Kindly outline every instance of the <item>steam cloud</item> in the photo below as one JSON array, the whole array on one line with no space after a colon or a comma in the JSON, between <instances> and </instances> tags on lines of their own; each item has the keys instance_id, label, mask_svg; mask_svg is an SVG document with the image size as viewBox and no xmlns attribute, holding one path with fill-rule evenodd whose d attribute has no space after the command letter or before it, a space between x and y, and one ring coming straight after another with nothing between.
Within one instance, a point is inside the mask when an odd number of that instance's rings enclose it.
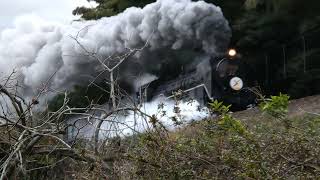
<instances>
[{"instance_id":1,"label":"steam cloud","mask_svg":"<svg viewBox=\"0 0 320 180\"><path fill-rule=\"evenodd\" d=\"M74 39L69 36L77 36L79 41L88 51L95 52L100 56L104 58L111 55L125 52L127 47L141 47L149 39L149 45L145 51L152 52L162 49L180 49L191 46L198 45L206 53L214 56L222 52L227 47L231 35L231 31L227 22L222 13L220 8L202 1L194 2L190 0L160 0L141 8L129 8L119 15L94 21L88 21L74 22L70 25L64 25L45 22L39 18L32 16L26 16L18 18L15 22L14 28L4 30L1 34L0 41L0 69L1 75L7 75L14 69L21 73L21 81L25 87L24 94L32 94L56 72L55 76L52 78L50 86L53 88L71 88L73 84L82 82L85 76L94 76L98 74L101 69L100 64L96 60L83 55L84 51ZM141 60L136 56L134 59L143 66L143 63L154 64L158 63L159 59L147 59ZM130 68L123 67L123 71L130 71ZM123 72L123 74L131 74L129 73Z\"/></svg>"},{"instance_id":2,"label":"steam cloud","mask_svg":"<svg viewBox=\"0 0 320 180\"><path fill-rule=\"evenodd\" d=\"M180 125L184 125L193 121L201 120L209 116L210 112L208 111L210 110L205 107L200 108L201 106L197 101L193 100L184 102L182 101L177 103L172 100L155 99L151 102L145 103L140 110L144 113L154 115L161 124L170 130L174 129ZM126 116L124 121L126 125L130 127L134 127L136 130L141 132L147 129L152 126L150 122L146 118L142 116L138 116L131 113L130 115ZM130 129L122 125L119 129L123 129L122 133L125 135L129 135L133 133ZM105 130L111 129L105 126L109 125L105 122L103 129L107 129ZM178 113L174 112L174 109L177 107L180 112ZM174 121L173 120L174 117L178 123L177 125ZM160 104L164 107L159 107ZM136 122L134 121L136 118Z\"/></svg>"},{"instance_id":3,"label":"steam cloud","mask_svg":"<svg viewBox=\"0 0 320 180\"><path fill-rule=\"evenodd\" d=\"M143 112L150 115L154 115L161 124L169 130L172 130L178 127L182 127L187 124L193 121L201 120L209 116L210 112L206 107L199 108L200 104L196 101L188 101L186 102L182 101L177 103L172 100L167 100L159 98L151 102L146 103L139 109ZM121 115L117 115L117 121L122 122L118 124L117 131L110 131L110 129L114 129L114 124L106 122L103 123L100 129L100 133L99 138L104 139L107 137L115 137L116 135L125 136L129 136L136 133L135 131L139 132L143 132L147 130L152 129L152 125L148 118L138 113L129 112L126 116ZM88 139L92 139L94 136L95 128L98 122L93 119L89 122L86 120L78 121L76 117L68 123L73 124L77 127L75 131L70 131L68 135L70 140L71 140L76 136L80 138ZM180 112L174 112L175 107L178 107ZM179 124L174 123L173 119L174 117ZM115 117L111 117L108 119L114 121Z\"/></svg>"}]
</instances>

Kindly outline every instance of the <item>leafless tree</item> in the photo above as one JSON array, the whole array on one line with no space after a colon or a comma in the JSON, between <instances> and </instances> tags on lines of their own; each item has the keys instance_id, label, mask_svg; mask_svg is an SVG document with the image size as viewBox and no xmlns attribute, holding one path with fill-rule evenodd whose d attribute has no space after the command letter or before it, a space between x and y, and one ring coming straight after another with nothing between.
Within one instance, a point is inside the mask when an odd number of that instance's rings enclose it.
<instances>
[{"instance_id":1,"label":"leafless tree","mask_svg":"<svg viewBox=\"0 0 320 180\"><path fill-rule=\"evenodd\" d=\"M27 99L20 94L22 87L19 83L17 76L20 73L14 71L0 82L0 126L1 130L0 143L0 173L1 171L0 180L9 179L17 174L23 176L27 175L29 172L52 167L68 158L98 166L97 163L105 169L110 169L105 160L101 160L102 158L99 150L101 137L100 136L102 123L108 123L114 125L108 129L104 129L112 134L120 132L119 124L134 133L139 133L135 127L117 119L119 115L123 115L127 111L141 116L148 126L150 119L155 119L155 117L147 114L140 109L140 105L136 103L134 99L117 85L114 75L115 70L131 56L147 47L149 42L147 40L143 46L138 48L126 48L125 52L121 54L116 54L106 57L104 57L95 52L90 52L80 41L77 36L70 36L84 52L84 55L97 61L104 70L100 75L106 72L109 74L110 94L109 98L112 104L111 108L102 107L96 104L91 103L86 107L68 107L69 97L67 92L64 92L64 99L62 104L56 112L51 112L47 109L42 107L44 103L42 97L51 90L50 87L51 79L54 77L55 73L39 88L39 92L31 99ZM90 124L94 125L93 142L93 152L90 148L80 150L76 147L77 141L81 140L81 130ZM59 158L52 162L45 165L37 162L38 156L54 156L59 154ZM68 138L68 129L72 128L76 129L76 135L72 137L74 141L70 143ZM126 105L120 105L121 97L127 97L128 101ZM79 121L85 121L82 127L76 126ZM69 117L73 117L73 123L68 122Z\"/></svg>"},{"instance_id":2,"label":"leafless tree","mask_svg":"<svg viewBox=\"0 0 320 180\"><path fill-rule=\"evenodd\" d=\"M38 106L43 103L41 97L48 91L50 79L40 88L38 94L30 100L27 100L19 94L21 88L17 80L16 71L1 81L0 88L0 134L0 153L1 159L0 172L0 179L9 179L14 175L19 175L23 176L32 171L53 166L68 157L80 161L91 163L99 162L99 157L92 153L82 153L74 146L66 142L63 138L68 128L75 125L65 123L66 116L73 115L82 115L79 119L83 118L100 120L104 122L120 123L107 118L111 115L121 111L134 111L138 110L135 106L120 108L111 111L97 107L92 104L84 108L72 108L68 107L68 94L65 93L63 105L55 112L40 111ZM55 162L44 166L37 162L37 156L54 156L58 154L62 157ZM105 114L102 118L94 116L90 111L99 111Z\"/></svg>"},{"instance_id":3,"label":"leafless tree","mask_svg":"<svg viewBox=\"0 0 320 180\"><path fill-rule=\"evenodd\" d=\"M103 70L98 76L106 72L109 74L110 93L110 97L112 104L112 108L108 110L98 109L102 111L103 116L99 117L91 117L98 122L95 127L96 129L94 133L94 148L96 153L98 153L98 148L99 136L101 129L102 124L107 121L115 124L114 128L118 124L122 124L116 118L110 121L110 117L118 113L126 111L133 111L135 114L138 110L140 115L143 114L146 116L148 115L139 110L138 106L130 96L125 91L121 91L121 88L116 85L116 81L114 75L115 70L119 68L119 66L127 60L132 56L139 52L143 51L149 44L149 40L152 35L152 33L145 43L141 47L137 48L126 47L124 52L121 54L113 54L109 56L105 57L96 52L89 51L88 48L83 45L79 39L79 35L83 29L74 36L70 36L84 52L82 55L86 56L93 59L99 63L103 69ZM126 96L131 102L128 106L123 107L119 107L119 102L122 96ZM87 117L91 115L88 114L78 114L83 117ZM135 133L135 127L126 127L130 129ZM115 94L117 90L118 94Z\"/></svg>"},{"instance_id":4,"label":"leafless tree","mask_svg":"<svg viewBox=\"0 0 320 180\"><path fill-rule=\"evenodd\" d=\"M67 143L62 140L61 136L64 130L64 126L59 119L61 116L61 112L67 110L66 104L68 100L66 98L64 104L59 111L50 115L46 114L35 114L34 110L39 103L39 99L46 90L47 83L40 89L38 94L28 102L19 93L20 86L16 78L17 73L14 70L8 77L4 79L0 85L0 92L1 96L0 103L1 109L0 116L1 122L0 126L1 130L1 167L0 165L1 174L0 179L9 178L14 171L25 174L28 170L26 164L28 164L27 157L35 153L40 150L37 145L41 145L41 150L51 151L52 144L43 143L47 140L54 141L56 145L55 151L63 148L72 149Z\"/></svg>"},{"instance_id":5,"label":"leafless tree","mask_svg":"<svg viewBox=\"0 0 320 180\"><path fill-rule=\"evenodd\" d=\"M126 49L124 53L120 54L113 54L106 57L104 57L98 53L96 52L89 51L88 48L83 45L79 39L79 35L83 29L87 28L89 27L85 27L79 31L78 32L75 37L70 35L70 36L78 45L84 52L83 56L84 55L94 59L95 60L101 65L104 70L101 74L105 71L109 73L110 85L110 98L112 101L112 109L116 109L117 105L116 98L115 90L115 86L114 71L126 60L131 56L141 51L146 48L149 44L149 39L151 38L152 34L150 36L147 40L142 47L136 48L126 47Z\"/></svg>"}]
</instances>

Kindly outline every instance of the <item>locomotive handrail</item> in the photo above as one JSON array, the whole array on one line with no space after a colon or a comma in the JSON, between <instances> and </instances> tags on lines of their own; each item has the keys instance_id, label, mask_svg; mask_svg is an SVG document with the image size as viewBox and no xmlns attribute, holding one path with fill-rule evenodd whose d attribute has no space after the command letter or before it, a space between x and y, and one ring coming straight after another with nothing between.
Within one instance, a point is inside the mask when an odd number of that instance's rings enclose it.
<instances>
[{"instance_id":1,"label":"locomotive handrail","mask_svg":"<svg viewBox=\"0 0 320 180\"><path fill-rule=\"evenodd\" d=\"M226 61L226 58L224 58L220 60L216 66L215 70L218 71L218 69L221 64L225 59Z\"/></svg>"},{"instance_id":2,"label":"locomotive handrail","mask_svg":"<svg viewBox=\"0 0 320 180\"><path fill-rule=\"evenodd\" d=\"M187 93L188 92L196 89L202 87L204 88L206 93L210 100L214 100L213 99L208 90L205 84L202 84L198 85L194 87L190 88L186 90L182 90L183 93ZM174 97L176 95L173 95L166 97L166 99L169 99ZM162 95L164 94L159 94L159 96Z\"/></svg>"}]
</instances>

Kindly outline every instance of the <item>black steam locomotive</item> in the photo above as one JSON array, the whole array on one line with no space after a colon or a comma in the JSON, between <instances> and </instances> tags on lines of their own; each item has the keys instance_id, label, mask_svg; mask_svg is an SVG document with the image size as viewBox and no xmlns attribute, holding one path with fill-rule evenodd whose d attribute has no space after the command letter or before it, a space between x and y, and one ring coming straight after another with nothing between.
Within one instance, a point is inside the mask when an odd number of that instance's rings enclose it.
<instances>
[{"instance_id":1,"label":"black steam locomotive","mask_svg":"<svg viewBox=\"0 0 320 180\"><path fill-rule=\"evenodd\" d=\"M205 106L212 100L217 100L222 101L226 104L231 104L231 110L235 111L245 109L250 105L254 105L256 97L249 88L255 86L255 82L252 75L253 70L234 49L230 49L225 56L216 58L204 58L200 61L195 61L184 68L184 72L180 74L177 78L164 82L163 80L159 79L146 84L140 87L137 93L137 98L141 101L147 101L161 96L169 99L176 97L177 94L183 98L188 99L195 99L201 104Z\"/></svg>"},{"instance_id":2,"label":"black steam locomotive","mask_svg":"<svg viewBox=\"0 0 320 180\"><path fill-rule=\"evenodd\" d=\"M237 53L235 49L230 49L227 55L221 59L217 61L213 61L213 67L215 68L213 74L213 87L212 92L217 100L222 101L226 104L231 104L231 110L239 110L246 109L250 105L255 105L256 101L256 96L253 92L251 88L258 84L254 78L254 69L242 59L241 55Z\"/></svg>"}]
</instances>

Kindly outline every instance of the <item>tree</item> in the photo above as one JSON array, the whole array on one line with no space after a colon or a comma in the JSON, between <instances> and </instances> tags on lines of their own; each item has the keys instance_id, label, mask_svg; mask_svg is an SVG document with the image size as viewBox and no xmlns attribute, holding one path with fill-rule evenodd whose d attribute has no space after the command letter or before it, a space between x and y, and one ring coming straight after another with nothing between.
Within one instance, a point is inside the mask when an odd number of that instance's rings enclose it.
<instances>
[{"instance_id":1,"label":"tree","mask_svg":"<svg viewBox=\"0 0 320 180\"><path fill-rule=\"evenodd\" d=\"M100 5L94 8L78 7L77 8L73 10L73 14L76 15L80 15L83 19L88 20L101 19L99 18L113 16L118 14L122 12L127 8L132 7L143 7L146 5L156 1L157 0L140 0L136 1L128 0L90 0L96 2ZM243 6L245 0L234 1L232 0L205 0L206 2L214 4L221 7L224 12L225 16L232 21L240 16L244 9Z\"/></svg>"},{"instance_id":2,"label":"tree","mask_svg":"<svg viewBox=\"0 0 320 180\"><path fill-rule=\"evenodd\" d=\"M148 43L148 39L142 47L138 48L134 48L126 47L126 52L123 53L118 55L113 55L106 57L101 56L95 52L92 52L87 49L84 45L82 45L77 36L73 37L74 36L69 36L73 39L74 39L81 49L85 52L85 56L92 58L98 62L99 62L104 71L109 73L109 77L110 83L109 81L110 87L110 98L112 101L112 110L116 110L117 106L121 100L116 101L117 98L115 92L116 81L114 77L114 73L117 68L126 60L131 56L147 47Z\"/></svg>"},{"instance_id":3,"label":"tree","mask_svg":"<svg viewBox=\"0 0 320 180\"><path fill-rule=\"evenodd\" d=\"M68 151L70 156L79 156L68 144L61 139L61 136L65 129L65 125L62 123L60 118L63 113L68 111L66 105L67 99L66 97L63 104L58 111L50 114L38 114L34 112L39 103L39 98L44 94L48 84L46 84L40 89L38 94L29 102L20 95L19 94L19 85L16 79L16 72L14 72L6 78L0 86L0 90L1 98L0 102L2 111L0 116L1 140L1 152L0 150L1 158L0 179L11 179L15 175L26 175L28 169L29 170L42 164L37 161L29 162L36 159L36 154L40 153L59 152L67 156L69 155L62 153ZM36 148L36 146L41 146L41 148Z\"/></svg>"},{"instance_id":4,"label":"tree","mask_svg":"<svg viewBox=\"0 0 320 180\"><path fill-rule=\"evenodd\" d=\"M110 90L108 85L107 85L105 81L101 81L101 82L96 83L89 86L87 85L84 86L76 85L73 88L68 94L68 98L70 99L67 105L73 108L78 107L83 108L87 107L91 104L99 104L99 105L103 104L107 102L109 98L109 94ZM64 102L65 95L66 94L62 93L57 95L52 99L50 100L48 110L54 112L58 110L63 104Z\"/></svg>"},{"instance_id":5,"label":"tree","mask_svg":"<svg viewBox=\"0 0 320 180\"><path fill-rule=\"evenodd\" d=\"M90 149L86 149L81 142L81 138L78 136L81 129L86 126L78 127L76 123L84 119L94 123L97 120L117 124L121 124L128 128L132 128L123 122L108 118L120 112L131 111L143 113L133 104L129 106L111 110L100 108L92 102L86 107L74 107L72 108L68 106L69 101L68 94L65 93L61 106L55 111L50 111L39 112L39 107L44 105L41 97L46 94L50 80L39 89L39 93L29 101L19 94L19 85L14 72L8 77L2 80L0 86L0 106L1 110L0 115L0 159L0 180L27 177L39 179L46 179L49 175L44 171L47 170L55 177L60 178L66 178L65 173L59 174L61 167L73 169L81 164L86 167L97 168L101 167L105 170L109 170L106 161L101 160L102 158L98 152L94 153ZM65 140L64 136L68 137L67 133L69 128L74 128L77 132L75 137L73 143L69 143L67 137ZM67 123L68 117L77 115L81 117L75 118L73 123ZM118 131L117 126L110 129L111 132ZM103 117L92 113L92 111L105 115Z\"/></svg>"},{"instance_id":6,"label":"tree","mask_svg":"<svg viewBox=\"0 0 320 180\"><path fill-rule=\"evenodd\" d=\"M154 2L154 0L141 0L137 1L125 0L92 0L98 3L98 6L94 8L78 7L77 8L73 10L73 14L76 15L81 15L82 18L86 20L99 19L103 17L107 17L115 15L123 11L127 8L133 6L138 7L142 7L146 5L147 4Z\"/></svg>"}]
</instances>

